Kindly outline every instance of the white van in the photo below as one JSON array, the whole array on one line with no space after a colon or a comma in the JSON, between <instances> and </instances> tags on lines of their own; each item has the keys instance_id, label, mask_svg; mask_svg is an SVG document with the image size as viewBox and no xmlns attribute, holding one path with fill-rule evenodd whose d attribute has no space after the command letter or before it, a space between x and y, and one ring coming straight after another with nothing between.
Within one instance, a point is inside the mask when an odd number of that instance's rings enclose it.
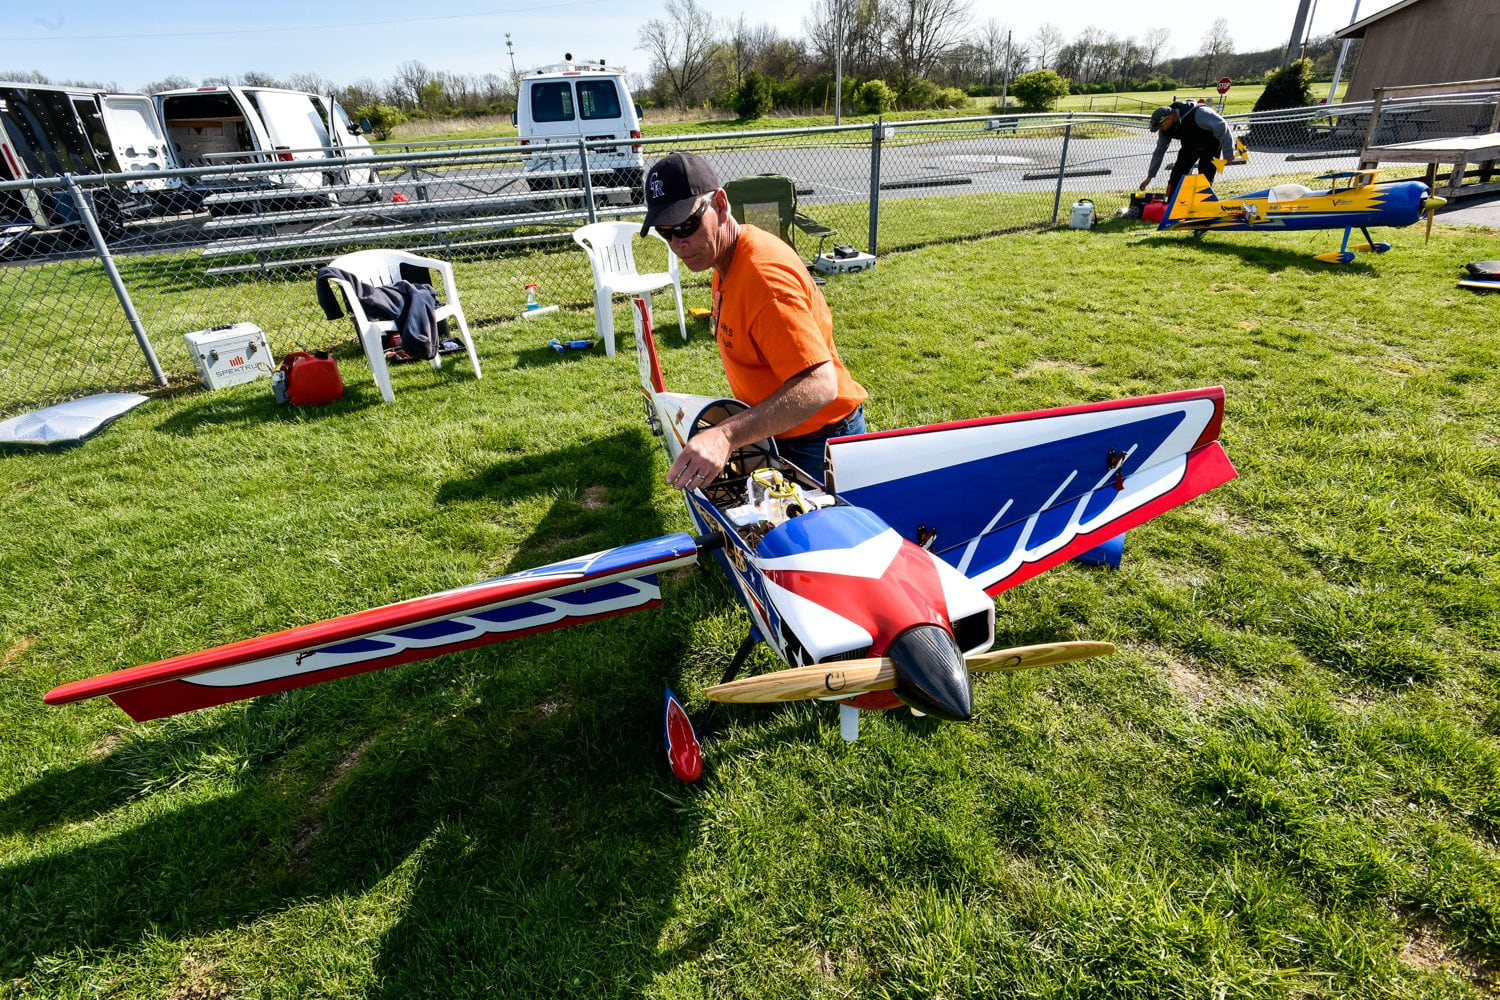
<instances>
[{"instance_id":1,"label":"white van","mask_svg":"<svg viewBox=\"0 0 1500 1000\"><path fill-rule=\"evenodd\" d=\"M88 89L18 83L0 83L0 179L13 180L51 176L132 173L140 178L108 188L95 184L85 185L96 216L107 235L116 235L123 229L123 217L173 208L182 181L159 174L174 164L150 97L142 94L118 94ZM12 192L0 200L4 221L46 231L75 225L80 221L70 195L60 190Z\"/></svg>"},{"instance_id":2,"label":"white van","mask_svg":"<svg viewBox=\"0 0 1500 1000\"><path fill-rule=\"evenodd\" d=\"M644 158L639 141L641 109L633 101L622 68L607 67L604 62L576 64L568 53L564 62L530 72L521 79L517 110L513 117L521 144L544 147L526 157L525 170L540 175L529 181L532 190L580 186L581 163L576 140L620 140L619 145L588 148L590 181L594 186L630 188L630 194L613 196L610 200L637 203L643 200L642 189Z\"/></svg>"},{"instance_id":3,"label":"white van","mask_svg":"<svg viewBox=\"0 0 1500 1000\"><path fill-rule=\"evenodd\" d=\"M308 163L308 168L280 172L206 178L197 185L202 190L241 190L266 183L290 194L343 203L380 199L379 182L373 166L374 151L364 137L362 127L351 122L343 110L331 97L274 88L220 86L159 92L153 97L179 165L187 167L270 162Z\"/></svg>"}]
</instances>

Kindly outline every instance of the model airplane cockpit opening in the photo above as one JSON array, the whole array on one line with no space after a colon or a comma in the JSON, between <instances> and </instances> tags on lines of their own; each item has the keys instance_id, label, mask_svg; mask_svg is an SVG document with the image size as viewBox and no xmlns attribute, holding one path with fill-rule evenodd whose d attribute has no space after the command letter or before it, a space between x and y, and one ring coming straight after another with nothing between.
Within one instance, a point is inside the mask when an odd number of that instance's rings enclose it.
<instances>
[{"instance_id":1,"label":"model airplane cockpit opening","mask_svg":"<svg viewBox=\"0 0 1500 1000\"><path fill-rule=\"evenodd\" d=\"M526 570L452 590L65 684L44 696L53 705L107 695L138 722L286 690L656 606L662 602L658 574L712 553L735 587L750 620L748 634L721 682L703 693L714 702L839 701L844 738L857 737L859 711L901 706L946 720L966 721L974 712L972 674L1057 664L1114 652L1110 643L1071 640L995 651L995 594L1109 541L1237 475L1218 441L1225 396L1217 387L835 438L827 445L823 481L782 458L771 440L740 448L712 483L683 493L696 534L672 534ZM689 437L745 408L742 401L669 392L660 372L645 299L635 299L636 343L647 422L674 459ZM666 703L668 757L677 776L691 781L703 770L699 747L686 713L669 689ZM788 668L736 679L750 652L763 641Z\"/></svg>"},{"instance_id":2,"label":"model airplane cockpit opening","mask_svg":"<svg viewBox=\"0 0 1500 1000\"><path fill-rule=\"evenodd\" d=\"M1207 231L1284 230L1345 230L1340 251L1315 255L1315 259L1331 263L1352 263L1356 251L1386 253L1392 244L1373 240L1368 227L1405 227L1426 216L1429 237L1434 212L1446 204L1446 199L1431 196L1427 184L1421 181L1378 182L1376 169L1329 172L1313 179L1328 181L1329 187L1317 190L1299 183L1284 183L1241 196L1220 198L1201 174L1191 173L1182 178L1169 201L1157 230L1186 230L1200 236ZM1350 247L1351 234L1358 228L1366 242Z\"/></svg>"}]
</instances>

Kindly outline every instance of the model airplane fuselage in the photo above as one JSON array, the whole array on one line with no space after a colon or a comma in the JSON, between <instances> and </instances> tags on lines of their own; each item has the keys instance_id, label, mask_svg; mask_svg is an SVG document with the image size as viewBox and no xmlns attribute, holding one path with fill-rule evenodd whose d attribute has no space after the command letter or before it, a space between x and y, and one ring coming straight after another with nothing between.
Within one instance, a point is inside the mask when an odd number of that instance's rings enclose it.
<instances>
[{"instance_id":1,"label":"model airplane fuselage","mask_svg":"<svg viewBox=\"0 0 1500 1000\"><path fill-rule=\"evenodd\" d=\"M298 687L658 605L658 573L714 552L741 596L752 626L742 653L764 640L789 669L711 688L709 697L729 701L773 701L801 697L843 699L845 736L857 733L857 709L899 705L955 721L972 715L971 670L1016 670L1109 652L1107 643L1064 643L985 654L995 636L993 595L1235 477L1217 438L1223 411L1223 390L1212 388L861 435L829 442L824 483L780 458L772 441L739 449L713 483L684 494L697 534L675 533L420 598L62 685L45 696L52 705L107 695L139 721ZM674 458L692 435L745 407L737 400L669 392L657 362L645 300L637 300L636 338L647 419Z\"/></svg>"},{"instance_id":2,"label":"model airplane fuselage","mask_svg":"<svg viewBox=\"0 0 1500 1000\"><path fill-rule=\"evenodd\" d=\"M1377 243L1369 236L1368 227L1406 227L1446 204L1446 199L1431 197L1427 184L1421 181L1377 182L1375 169L1324 174L1315 179L1330 181L1330 187L1314 190L1298 183L1282 184L1234 198L1219 198L1201 174L1186 174L1171 198L1158 229L1196 232L1262 230L1344 230L1344 242L1340 252L1320 255L1316 259L1345 263L1354 259L1348 245L1351 231L1360 229L1367 242L1354 248L1381 253L1390 249L1390 243Z\"/></svg>"}]
</instances>

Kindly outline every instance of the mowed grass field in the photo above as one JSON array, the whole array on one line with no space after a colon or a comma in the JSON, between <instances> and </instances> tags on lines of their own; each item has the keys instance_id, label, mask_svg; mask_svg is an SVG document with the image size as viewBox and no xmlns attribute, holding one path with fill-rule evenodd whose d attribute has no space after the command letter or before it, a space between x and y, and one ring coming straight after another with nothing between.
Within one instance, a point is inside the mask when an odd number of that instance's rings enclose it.
<instances>
[{"instance_id":1,"label":"mowed grass field","mask_svg":"<svg viewBox=\"0 0 1500 1000\"><path fill-rule=\"evenodd\" d=\"M479 327L482 381L461 361L395 368L396 402L383 405L353 345L341 357L347 396L317 410L276 407L267 384L163 394L73 450L0 454L6 544L0 550L0 996L158 998L662 997L1489 997L1500 987L1500 298L1455 287L1462 262L1496 256L1494 232L1438 226L1425 246L1418 226L1391 233L1394 251L1340 268L1311 260L1336 234L1224 234L1196 241L1111 221L1094 230L1028 233L884 254L875 270L827 282L844 360L871 392L870 425L887 428L1215 384L1227 388L1224 442L1241 478L1129 533L1120 569L1064 565L997 598L999 645L1085 638L1117 643L1109 659L978 680L975 722L944 725L900 711L866 716L862 739L844 744L831 706L731 707L707 747L709 773L693 787L670 778L661 739L661 690L670 683L695 711L743 636L746 619L714 567L670 575L663 608L167 720L135 725L109 702L47 708L41 695L64 682L690 527L640 412L633 350L555 354L545 340L592 330L589 311ZM662 363L671 387L724 392L712 335L696 320L684 345L660 299ZM698 279L687 304L709 304Z\"/></svg>"}]
</instances>

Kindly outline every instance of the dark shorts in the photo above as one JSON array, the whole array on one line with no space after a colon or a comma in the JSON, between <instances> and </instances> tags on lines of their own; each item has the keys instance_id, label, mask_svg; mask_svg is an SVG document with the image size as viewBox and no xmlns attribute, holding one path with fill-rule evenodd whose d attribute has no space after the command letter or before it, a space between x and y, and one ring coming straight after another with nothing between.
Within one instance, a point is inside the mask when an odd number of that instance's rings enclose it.
<instances>
[{"instance_id":1,"label":"dark shorts","mask_svg":"<svg viewBox=\"0 0 1500 1000\"><path fill-rule=\"evenodd\" d=\"M862 404L850 416L809 434L796 437L779 437L775 439L779 455L822 482L824 477L825 444L830 438L867 433Z\"/></svg>"}]
</instances>

